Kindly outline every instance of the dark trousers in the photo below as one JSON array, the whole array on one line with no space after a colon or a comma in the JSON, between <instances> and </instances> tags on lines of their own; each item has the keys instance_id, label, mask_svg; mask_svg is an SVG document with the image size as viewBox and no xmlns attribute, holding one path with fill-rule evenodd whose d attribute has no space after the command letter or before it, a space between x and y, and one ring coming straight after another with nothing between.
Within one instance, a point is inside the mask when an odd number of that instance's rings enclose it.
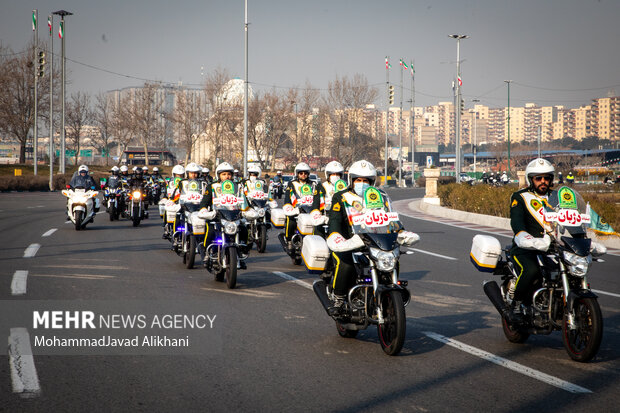
<instances>
[{"instance_id":1,"label":"dark trousers","mask_svg":"<svg viewBox=\"0 0 620 413\"><path fill-rule=\"evenodd\" d=\"M296 231L296 217L294 216L287 216L286 219L285 236L288 242L289 241L290 241Z\"/></svg>"},{"instance_id":2,"label":"dark trousers","mask_svg":"<svg viewBox=\"0 0 620 413\"><path fill-rule=\"evenodd\" d=\"M332 252L332 257L334 260L335 265L334 274L332 280L332 287L335 295L346 295L355 282L356 272L352 256L352 252Z\"/></svg>"},{"instance_id":3,"label":"dark trousers","mask_svg":"<svg viewBox=\"0 0 620 413\"><path fill-rule=\"evenodd\" d=\"M530 304L533 286L541 276L536 252L526 252L524 253L516 254L512 256L512 260L515 266L518 276L515 289L514 299L525 303Z\"/></svg>"}]
</instances>

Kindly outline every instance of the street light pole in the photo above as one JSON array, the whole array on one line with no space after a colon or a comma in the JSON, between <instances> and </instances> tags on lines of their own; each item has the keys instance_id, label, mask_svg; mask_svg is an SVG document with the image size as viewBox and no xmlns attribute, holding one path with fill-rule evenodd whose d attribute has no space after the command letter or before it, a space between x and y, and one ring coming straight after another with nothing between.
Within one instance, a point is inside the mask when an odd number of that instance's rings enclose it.
<instances>
[{"instance_id":1,"label":"street light pole","mask_svg":"<svg viewBox=\"0 0 620 413\"><path fill-rule=\"evenodd\" d=\"M476 105L481 100L477 99L471 99L474 104L474 141L473 152L474 166L473 170L474 174L474 177L476 177L476 164L477 144L477 127L476 129L477 121L477 114L478 116Z\"/></svg>"},{"instance_id":2,"label":"street light pole","mask_svg":"<svg viewBox=\"0 0 620 413\"><path fill-rule=\"evenodd\" d=\"M61 38L61 66L62 70L61 101L61 133L60 152L59 169L61 174L65 173L65 120L65 109L66 101L65 103L66 85L66 70L65 47L65 16L73 15L73 13L64 10L60 10L52 13L61 16L61 19L59 31L59 35Z\"/></svg>"},{"instance_id":3,"label":"street light pole","mask_svg":"<svg viewBox=\"0 0 620 413\"><path fill-rule=\"evenodd\" d=\"M50 81L49 86L49 97L50 101L49 106L49 157L50 167L49 187L50 191L53 191L53 181L54 145L53 134L54 136L53 119L53 79L54 75L53 68L53 36L52 32L53 22L53 15L49 15L48 18L50 42L50 56L49 77Z\"/></svg>"},{"instance_id":4,"label":"street light pole","mask_svg":"<svg viewBox=\"0 0 620 413\"><path fill-rule=\"evenodd\" d=\"M449 37L457 40L457 50L456 73L457 78L456 87L456 119L456 125L455 129L456 137L456 162L455 166L456 182L460 182L461 165L461 161L460 132L460 126L461 122L460 115L461 89L462 80L460 74L460 40L463 39L469 38L469 35L460 35L454 34L449 36Z\"/></svg>"},{"instance_id":5,"label":"street light pole","mask_svg":"<svg viewBox=\"0 0 620 413\"><path fill-rule=\"evenodd\" d=\"M510 110L510 84L513 80L506 80L503 82L507 83L508 98L507 119L507 144L508 166L508 174L510 177L511 173L511 169L510 148L511 143L510 138L510 117L511 119Z\"/></svg>"},{"instance_id":6,"label":"street light pole","mask_svg":"<svg viewBox=\"0 0 620 413\"><path fill-rule=\"evenodd\" d=\"M248 9L247 0L245 0L245 58L245 71L244 94L244 143L243 166L243 176L247 177L248 143Z\"/></svg>"},{"instance_id":7,"label":"street light pole","mask_svg":"<svg viewBox=\"0 0 620 413\"><path fill-rule=\"evenodd\" d=\"M390 68L389 60L389 56L386 56L385 62L386 64L386 104L387 102L386 108L385 131L385 142L384 163L385 161L384 168L384 187L387 187L388 165L388 132L389 132L388 128L390 100L389 81L389 66Z\"/></svg>"},{"instance_id":8,"label":"street light pole","mask_svg":"<svg viewBox=\"0 0 620 413\"><path fill-rule=\"evenodd\" d=\"M33 139L33 169L35 177L38 173L37 157L38 147L38 89L39 66L38 57L39 52L38 49L38 10L33 8L33 21L34 43L34 116Z\"/></svg>"}]
</instances>

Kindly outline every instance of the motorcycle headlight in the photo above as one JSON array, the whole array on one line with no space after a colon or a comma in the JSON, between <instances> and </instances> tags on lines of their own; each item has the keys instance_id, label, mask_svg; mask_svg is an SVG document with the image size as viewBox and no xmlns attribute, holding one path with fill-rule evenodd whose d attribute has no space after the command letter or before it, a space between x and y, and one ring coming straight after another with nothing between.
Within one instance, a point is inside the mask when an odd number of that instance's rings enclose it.
<instances>
[{"instance_id":1,"label":"motorcycle headlight","mask_svg":"<svg viewBox=\"0 0 620 413\"><path fill-rule=\"evenodd\" d=\"M565 260L569 265L569 270L572 275L579 277L585 276L589 268L589 266L592 261L592 259L590 255L583 257L567 251L564 251L563 255Z\"/></svg>"},{"instance_id":2,"label":"motorcycle headlight","mask_svg":"<svg viewBox=\"0 0 620 413\"><path fill-rule=\"evenodd\" d=\"M396 264L396 258L393 252L388 252L375 248L370 248L370 255L374 260L376 264L378 270L386 272L394 271L393 270Z\"/></svg>"},{"instance_id":3,"label":"motorcycle headlight","mask_svg":"<svg viewBox=\"0 0 620 413\"><path fill-rule=\"evenodd\" d=\"M227 234L231 235L236 233L237 231L238 226L236 222L232 221L223 221L224 232Z\"/></svg>"},{"instance_id":4,"label":"motorcycle headlight","mask_svg":"<svg viewBox=\"0 0 620 413\"><path fill-rule=\"evenodd\" d=\"M264 208L261 208L257 209L257 211L258 217L262 217L261 218L265 216L265 210Z\"/></svg>"},{"instance_id":5,"label":"motorcycle headlight","mask_svg":"<svg viewBox=\"0 0 620 413\"><path fill-rule=\"evenodd\" d=\"M141 193L139 191L135 191L132 193L132 197L135 199L139 199L141 197Z\"/></svg>"}]
</instances>

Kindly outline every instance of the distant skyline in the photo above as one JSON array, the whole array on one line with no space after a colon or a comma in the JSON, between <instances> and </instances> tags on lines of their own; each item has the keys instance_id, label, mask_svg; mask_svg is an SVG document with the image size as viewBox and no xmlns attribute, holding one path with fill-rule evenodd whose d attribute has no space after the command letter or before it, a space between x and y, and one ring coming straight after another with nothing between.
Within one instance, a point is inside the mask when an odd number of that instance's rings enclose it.
<instances>
[{"instance_id":1,"label":"distant skyline","mask_svg":"<svg viewBox=\"0 0 620 413\"><path fill-rule=\"evenodd\" d=\"M514 1L468 0L420 1L388 0L380 2L367 0L263 1L249 0L249 79L255 91L276 88L304 87L306 80L322 91L334 77L362 73L380 92L376 105L385 108L385 56L389 54L392 66L389 77L396 89L396 105L400 100L399 58L415 62L416 78L415 106L426 106L452 100L452 82L455 77L456 43L448 34L468 34L470 38L461 41L462 92L468 108L473 107L472 98L489 107L507 106L506 80L511 80L511 106L521 106L530 101L541 106L562 105L571 108L590 104L592 99L620 93L620 47L617 41L617 23L620 18L620 0L526 0ZM143 84L143 79L197 85L202 83L201 66L205 74L219 67L228 69L233 77L244 77L244 1L181 1L145 0L121 1L65 0L61 2L39 0L28 3L13 1L2 6L0 21L0 43L14 51L22 51L32 39L31 9L39 9L39 38L48 42L47 14L63 8L75 14L66 18L66 57L82 64L67 61L71 83L67 88L68 94L80 90L93 93ZM54 16L54 53L59 56L58 16ZM410 99L411 76L404 73L405 100Z\"/></svg>"}]
</instances>

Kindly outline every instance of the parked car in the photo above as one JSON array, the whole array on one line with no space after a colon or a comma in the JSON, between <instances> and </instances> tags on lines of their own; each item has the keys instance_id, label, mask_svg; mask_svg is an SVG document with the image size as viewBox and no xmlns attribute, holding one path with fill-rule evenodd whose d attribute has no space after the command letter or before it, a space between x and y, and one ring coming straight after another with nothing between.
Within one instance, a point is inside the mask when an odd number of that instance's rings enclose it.
<instances>
[{"instance_id":1,"label":"parked car","mask_svg":"<svg viewBox=\"0 0 620 413\"><path fill-rule=\"evenodd\" d=\"M467 173L463 173L463 171L460 175L460 182L466 183L473 184L475 180L472 176L471 178Z\"/></svg>"}]
</instances>

